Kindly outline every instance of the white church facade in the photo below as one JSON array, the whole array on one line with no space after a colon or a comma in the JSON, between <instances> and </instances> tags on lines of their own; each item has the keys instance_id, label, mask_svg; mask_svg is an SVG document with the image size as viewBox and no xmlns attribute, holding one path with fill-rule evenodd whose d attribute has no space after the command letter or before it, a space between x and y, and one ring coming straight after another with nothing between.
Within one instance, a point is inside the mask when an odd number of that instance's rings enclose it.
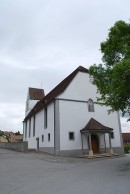
<instances>
[{"instance_id":1,"label":"white church facade","mask_svg":"<svg viewBox=\"0 0 130 194\"><path fill-rule=\"evenodd\" d=\"M123 154L123 148L121 132L121 128L119 114L116 112L108 114L108 108L104 105L97 102L97 88L91 82L90 77L86 68L80 66L67 77L60 83L50 92L45 96L42 89L29 88L28 94L26 108L25 118L23 122L23 131L24 141L27 141L29 149L43 150L42 151L57 155L72 156L80 156L83 154L88 154L90 155L104 153L113 153Z\"/></svg>"}]
</instances>

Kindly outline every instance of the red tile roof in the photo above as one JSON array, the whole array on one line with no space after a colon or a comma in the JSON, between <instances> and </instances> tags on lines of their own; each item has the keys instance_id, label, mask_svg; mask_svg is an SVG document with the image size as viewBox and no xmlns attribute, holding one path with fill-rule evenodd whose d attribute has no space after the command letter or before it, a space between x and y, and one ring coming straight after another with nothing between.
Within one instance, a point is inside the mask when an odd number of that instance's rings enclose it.
<instances>
[{"instance_id":1,"label":"red tile roof","mask_svg":"<svg viewBox=\"0 0 130 194\"><path fill-rule=\"evenodd\" d=\"M29 118L34 115L39 111L45 106L53 100L67 88L67 87L79 71L80 72L88 73L88 70L85 68L81 66L80 66L74 71L60 83L51 91L41 100L38 102L37 103L34 107L26 117L24 120L25 121Z\"/></svg>"},{"instance_id":2,"label":"red tile roof","mask_svg":"<svg viewBox=\"0 0 130 194\"><path fill-rule=\"evenodd\" d=\"M13 135L13 132L11 131L3 131L4 133L4 135Z\"/></svg>"},{"instance_id":3,"label":"red tile roof","mask_svg":"<svg viewBox=\"0 0 130 194\"><path fill-rule=\"evenodd\" d=\"M130 133L122 133L122 137L124 141L130 141Z\"/></svg>"},{"instance_id":4,"label":"red tile roof","mask_svg":"<svg viewBox=\"0 0 130 194\"><path fill-rule=\"evenodd\" d=\"M104 132L108 131L109 132L113 130L114 129L105 126L100 123L93 118L92 117L84 128L80 130L81 132L94 131Z\"/></svg>"}]
</instances>

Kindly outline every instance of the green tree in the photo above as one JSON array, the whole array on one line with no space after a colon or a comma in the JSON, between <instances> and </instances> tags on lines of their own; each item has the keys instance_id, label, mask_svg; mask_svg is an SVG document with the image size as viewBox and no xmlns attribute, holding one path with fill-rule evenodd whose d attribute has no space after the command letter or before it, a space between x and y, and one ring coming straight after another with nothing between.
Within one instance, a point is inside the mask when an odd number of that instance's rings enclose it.
<instances>
[{"instance_id":1,"label":"green tree","mask_svg":"<svg viewBox=\"0 0 130 194\"><path fill-rule=\"evenodd\" d=\"M3 131L0 130L0 136L5 138L9 143L10 141L10 135L5 135Z\"/></svg>"},{"instance_id":2,"label":"green tree","mask_svg":"<svg viewBox=\"0 0 130 194\"><path fill-rule=\"evenodd\" d=\"M117 111L121 110L122 112L123 117L125 113L128 113L130 117L130 24L123 21L117 21L114 25L114 26L110 28L108 35L108 37L105 41L101 43L101 51L103 55L102 59L103 63L98 65L95 64L90 67L89 70L90 75L93 77L92 82L95 86L96 85L100 94L100 99L99 97L97 101L104 102L106 106L110 106L111 107L110 112L113 111Z\"/></svg>"},{"instance_id":3,"label":"green tree","mask_svg":"<svg viewBox=\"0 0 130 194\"><path fill-rule=\"evenodd\" d=\"M14 134L16 135L21 135L20 131L19 131Z\"/></svg>"},{"instance_id":4,"label":"green tree","mask_svg":"<svg viewBox=\"0 0 130 194\"><path fill-rule=\"evenodd\" d=\"M0 136L3 136L4 134L4 132L0 130Z\"/></svg>"}]
</instances>

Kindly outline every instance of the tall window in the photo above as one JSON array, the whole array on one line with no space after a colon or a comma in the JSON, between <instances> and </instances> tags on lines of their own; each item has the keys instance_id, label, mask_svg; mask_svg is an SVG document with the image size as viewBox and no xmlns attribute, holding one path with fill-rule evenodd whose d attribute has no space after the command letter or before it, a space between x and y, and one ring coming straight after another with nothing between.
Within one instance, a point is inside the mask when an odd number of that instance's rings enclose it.
<instances>
[{"instance_id":1,"label":"tall window","mask_svg":"<svg viewBox=\"0 0 130 194\"><path fill-rule=\"evenodd\" d=\"M29 138L31 135L31 119L30 117L29 124Z\"/></svg>"},{"instance_id":2,"label":"tall window","mask_svg":"<svg viewBox=\"0 0 130 194\"><path fill-rule=\"evenodd\" d=\"M92 99L89 99L88 102L88 111L90 112L94 112L94 103Z\"/></svg>"},{"instance_id":3,"label":"tall window","mask_svg":"<svg viewBox=\"0 0 130 194\"><path fill-rule=\"evenodd\" d=\"M44 128L47 128L47 106L44 110Z\"/></svg>"},{"instance_id":4,"label":"tall window","mask_svg":"<svg viewBox=\"0 0 130 194\"><path fill-rule=\"evenodd\" d=\"M33 118L33 136L35 136L35 115Z\"/></svg>"},{"instance_id":5,"label":"tall window","mask_svg":"<svg viewBox=\"0 0 130 194\"><path fill-rule=\"evenodd\" d=\"M27 120L25 123L25 140L27 137Z\"/></svg>"}]
</instances>

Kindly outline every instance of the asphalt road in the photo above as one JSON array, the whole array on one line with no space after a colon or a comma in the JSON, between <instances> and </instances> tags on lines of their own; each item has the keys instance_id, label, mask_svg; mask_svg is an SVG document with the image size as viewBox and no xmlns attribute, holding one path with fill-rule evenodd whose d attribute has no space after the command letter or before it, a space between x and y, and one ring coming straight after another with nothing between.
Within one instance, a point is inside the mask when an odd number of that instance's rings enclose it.
<instances>
[{"instance_id":1,"label":"asphalt road","mask_svg":"<svg viewBox=\"0 0 130 194\"><path fill-rule=\"evenodd\" d=\"M0 149L0 194L130 194L130 156L109 159L91 160L85 159L61 157L56 157L45 154L37 153L22 153L16 152L9 150Z\"/></svg>"}]
</instances>

